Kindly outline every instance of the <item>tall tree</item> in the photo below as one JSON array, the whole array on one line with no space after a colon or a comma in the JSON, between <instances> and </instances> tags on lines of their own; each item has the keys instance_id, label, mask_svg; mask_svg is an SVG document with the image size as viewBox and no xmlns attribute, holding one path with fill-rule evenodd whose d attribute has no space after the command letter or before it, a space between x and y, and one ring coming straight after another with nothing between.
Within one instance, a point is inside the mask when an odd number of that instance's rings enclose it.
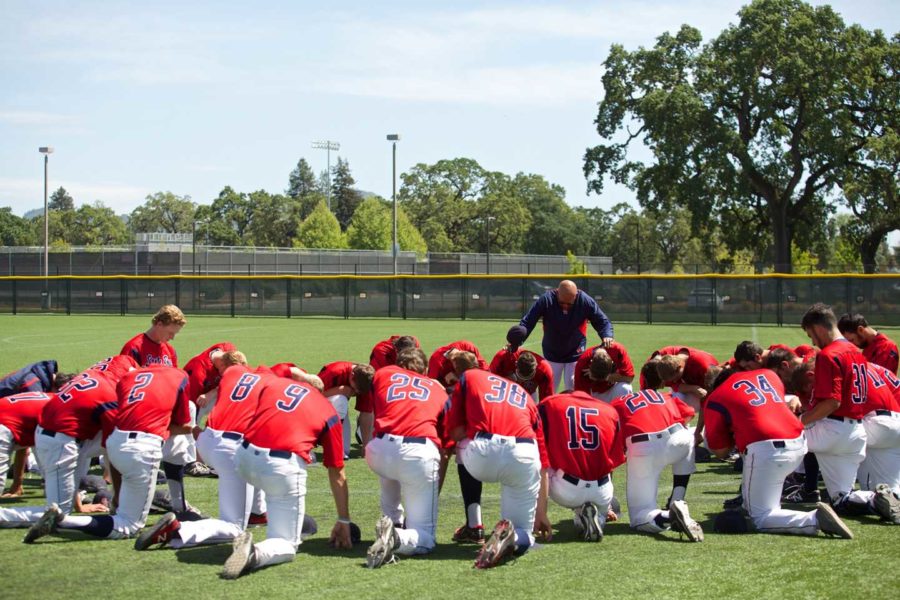
<instances>
[{"instance_id":1,"label":"tall tree","mask_svg":"<svg viewBox=\"0 0 900 600\"><path fill-rule=\"evenodd\" d=\"M854 76L859 67L877 59L888 42L880 31L869 32L855 25L848 28L829 6L813 7L799 0L755 0L739 12L740 20L703 47L699 30L685 25L676 35L662 34L653 48L630 52L615 44L605 62L604 94L595 123L604 143L587 150L584 169L591 189L601 192L606 178L631 186L645 207L685 206L692 211L695 226L715 213L744 206L745 231L769 231L777 271L790 271L791 246L799 227L811 220L822 221L830 209L826 202L845 166L857 159L874 132L867 114L896 110L896 95L884 91L898 84L897 78L865 78ZM626 157L632 141L641 140L654 154L649 165Z\"/></svg>"},{"instance_id":2,"label":"tall tree","mask_svg":"<svg viewBox=\"0 0 900 600\"><path fill-rule=\"evenodd\" d=\"M299 225L300 202L289 197L278 194L272 196L263 190L249 193L248 199L253 208L251 220L247 230L246 242L250 245L259 246L282 247L289 247L297 233Z\"/></svg>"},{"instance_id":3,"label":"tall tree","mask_svg":"<svg viewBox=\"0 0 900 600\"><path fill-rule=\"evenodd\" d=\"M247 194L237 192L227 185L209 207L201 207L202 210L198 209L198 219L209 220L208 227L211 244L232 245L247 245L249 241L249 230L253 215L254 207Z\"/></svg>"},{"instance_id":4,"label":"tall tree","mask_svg":"<svg viewBox=\"0 0 900 600\"><path fill-rule=\"evenodd\" d=\"M127 228L124 222L111 208L107 207L99 200L92 204L83 204L74 214L74 219L67 233L66 242L72 245L89 246L100 246L126 244L129 240Z\"/></svg>"},{"instance_id":5,"label":"tall tree","mask_svg":"<svg viewBox=\"0 0 900 600\"><path fill-rule=\"evenodd\" d=\"M48 201L48 210L63 211L72 211L75 209L74 200L64 187L60 187L52 193Z\"/></svg>"},{"instance_id":6,"label":"tall tree","mask_svg":"<svg viewBox=\"0 0 900 600\"><path fill-rule=\"evenodd\" d=\"M190 196L179 196L169 191L164 192L158 192L146 196L145 203L135 208L130 215L129 228L136 233L187 233L192 231L196 204L190 200Z\"/></svg>"},{"instance_id":7,"label":"tall tree","mask_svg":"<svg viewBox=\"0 0 900 600\"><path fill-rule=\"evenodd\" d=\"M338 158L337 163L332 169L331 196L332 210L344 231L348 227L355 211L362 201L362 195L353 187L356 182L352 175L348 162L344 159Z\"/></svg>"},{"instance_id":8,"label":"tall tree","mask_svg":"<svg viewBox=\"0 0 900 600\"><path fill-rule=\"evenodd\" d=\"M31 222L23 218L13 214L10 207L2 207L0 210L0 245L7 246L28 246L37 244L38 236Z\"/></svg>"},{"instance_id":9,"label":"tall tree","mask_svg":"<svg viewBox=\"0 0 900 600\"><path fill-rule=\"evenodd\" d=\"M575 211L565 203L565 191L561 186L552 185L539 175L527 175L520 173L512 180L513 193L525 207L531 219L531 226L523 240L523 251L530 254L558 255L564 250L568 250L577 255L589 254L591 246L588 230L588 223L583 215Z\"/></svg>"},{"instance_id":10,"label":"tall tree","mask_svg":"<svg viewBox=\"0 0 900 600\"><path fill-rule=\"evenodd\" d=\"M305 158L301 158L298 162L296 167L292 170L289 176L289 185L285 194L294 199L298 199L315 193L320 191L315 174L309 165Z\"/></svg>"},{"instance_id":11,"label":"tall tree","mask_svg":"<svg viewBox=\"0 0 900 600\"><path fill-rule=\"evenodd\" d=\"M303 222L299 227L298 236L294 241L294 247L328 249L338 249L344 247L344 241L340 226L334 214L328 209L324 199L319 204Z\"/></svg>"},{"instance_id":12,"label":"tall tree","mask_svg":"<svg viewBox=\"0 0 900 600\"><path fill-rule=\"evenodd\" d=\"M355 212L347 231L347 244L350 249L361 249L391 250L393 241L393 220L392 207L386 200L376 197L370 197L363 201ZM422 256L427 251L427 246L422 236L408 218L402 208L398 208L398 242L400 250L413 251Z\"/></svg>"}]
</instances>

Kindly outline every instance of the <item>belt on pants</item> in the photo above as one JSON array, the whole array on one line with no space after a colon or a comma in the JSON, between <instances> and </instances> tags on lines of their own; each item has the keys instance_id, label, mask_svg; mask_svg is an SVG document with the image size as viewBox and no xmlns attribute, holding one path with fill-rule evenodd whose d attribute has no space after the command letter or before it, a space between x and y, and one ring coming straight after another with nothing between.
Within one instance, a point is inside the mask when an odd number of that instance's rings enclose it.
<instances>
[{"instance_id":1,"label":"belt on pants","mask_svg":"<svg viewBox=\"0 0 900 600\"><path fill-rule=\"evenodd\" d=\"M857 424L862 423L861 419L857 419L839 416L829 415L825 418L841 422L847 422Z\"/></svg>"},{"instance_id":2,"label":"belt on pants","mask_svg":"<svg viewBox=\"0 0 900 600\"><path fill-rule=\"evenodd\" d=\"M55 437L57 434L57 432L43 428L42 429L41 434L50 437Z\"/></svg>"},{"instance_id":3,"label":"belt on pants","mask_svg":"<svg viewBox=\"0 0 900 600\"><path fill-rule=\"evenodd\" d=\"M293 457L294 453L290 452L291 451L264 449L266 448L260 448L260 450L267 451L269 456L273 458L289 459ZM241 444L243 448L248 448L250 444L248 440L244 440Z\"/></svg>"},{"instance_id":4,"label":"belt on pants","mask_svg":"<svg viewBox=\"0 0 900 600\"><path fill-rule=\"evenodd\" d=\"M221 437L226 439L233 440L241 440L243 436L238 433L229 431L225 431L221 433Z\"/></svg>"},{"instance_id":5,"label":"belt on pants","mask_svg":"<svg viewBox=\"0 0 900 600\"><path fill-rule=\"evenodd\" d=\"M574 485L578 485L583 482L589 485L595 484L599 487L604 485L609 482L610 478L609 474L597 480L583 480L565 473L562 474L562 479Z\"/></svg>"},{"instance_id":6,"label":"belt on pants","mask_svg":"<svg viewBox=\"0 0 900 600\"><path fill-rule=\"evenodd\" d=\"M417 436L400 436L388 433L383 432L375 434L375 437L381 439L387 439L390 441L399 441L402 443L425 444L428 438Z\"/></svg>"},{"instance_id":7,"label":"belt on pants","mask_svg":"<svg viewBox=\"0 0 900 600\"><path fill-rule=\"evenodd\" d=\"M492 433L478 431L475 435L475 439L492 439L496 435ZM515 443L523 443L534 444L535 442L534 438L519 437L515 437ZM500 436L497 434L498 437L512 437L510 436Z\"/></svg>"},{"instance_id":8,"label":"belt on pants","mask_svg":"<svg viewBox=\"0 0 900 600\"><path fill-rule=\"evenodd\" d=\"M161 446L166 442L158 436L144 432L136 431L127 432L127 439L135 439L146 436L151 438L155 441L159 442Z\"/></svg>"},{"instance_id":9,"label":"belt on pants","mask_svg":"<svg viewBox=\"0 0 900 600\"><path fill-rule=\"evenodd\" d=\"M894 416L895 413L892 411L884 409L877 409L874 411L877 416Z\"/></svg>"},{"instance_id":10,"label":"belt on pants","mask_svg":"<svg viewBox=\"0 0 900 600\"><path fill-rule=\"evenodd\" d=\"M662 432L656 433L647 433L634 435L629 438L632 443L639 443L648 441L651 439L660 439L683 428L682 424L674 424Z\"/></svg>"}]
</instances>

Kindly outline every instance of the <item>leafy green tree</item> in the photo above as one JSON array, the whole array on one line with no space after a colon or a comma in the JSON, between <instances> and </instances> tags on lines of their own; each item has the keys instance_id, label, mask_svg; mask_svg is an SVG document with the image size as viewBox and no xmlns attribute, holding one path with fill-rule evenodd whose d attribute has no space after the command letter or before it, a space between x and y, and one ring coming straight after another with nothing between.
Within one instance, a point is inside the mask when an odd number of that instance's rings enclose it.
<instances>
[{"instance_id":1,"label":"leafy green tree","mask_svg":"<svg viewBox=\"0 0 900 600\"><path fill-rule=\"evenodd\" d=\"M34 226L32 222L16 215L12 214L12 208L3 206L0 210L0 245L7 246L26 246L37 245L39 237Z\"/></svg>"},{"instance_id":2,"label":"leafy green tree","mask_svg":"<svg viewBox=\"0 0 900 600\"><path fill-rule=\"evenodd\" d=\"M356 210L346 232L348 247L352 249L367 249L390 250L392 243L392 214L390 209L380 200L374 197L370 197L363 201Z\"/></svg>"},{"instance_id":3,"label":"leafy green tree","mask_svg":"<svg viewBox=\"0 0 900 600\"><path fill-rule=\"evenodd\" d=\"M74 218L65 241L71 245L80 246L93 246L118 245L127 243L130 239L125 223L111 208L107 207L99 200L92 204L83 204L74 214Z\"/></svg>"},{"instance_id":4,"label":"leafy green tree","mask_svg":"<svg viewBox=\"0 0 900 600\"><path fill-rule=\"evenodd\" d=\"M551 255L560 253L563 249L570 250L577 255L587 255L591 249L588 221L583 214L575 211L565 203L565 191L561 186L549 184L544 178L538 175L518 173L512 182L513 193L527 211L531 220L531 227L524 236L522 249L525 253Z\"/></svg>"},{"instance_id":5,"label":"leafy green tree","mask_svg":"<svg viewBox=\"0 0 900 600\"><path fill-rule=\"evenodd\" d=\"M860 71L883 74L885 69L877 65L889 43L880 31L869 32L856 25L847 27L830 6L813 7L799 0L755 0L739 12L740 21L702 47L700 31L685 25L676 35L662 34L653 48L630 52L615 44L605 62L604 94L595 123L603 143L586 151L585 172L594 191L601 192L606 177L633 188L644 207L684 206L693 213L695 230L700 221L724 211L746 218L743 232L768 232L776 271L790 271L791 247L798 229L811 220L823 221L830 208L826 202L844 168L858 158L873 134L871 115L896 111L898 77L860 76ZM646 144L654 156L648 164L628 158L627 149L634 139ZM725 238L734 248L748 244L746 237ZM722 228L729 236L735 229Z\"/></svg>"},{"instance_id":6,"label":"leafy green tree","mask_svg":"<svg viewBox=\"0 0 900 600\"><path fill-rule=\"evenodd\" d=\"M72 211L75 209L74 204L74 200L70 194L66 191L64 187L60 187L52 193L48 201L48 210L61 211Z\"/></svg>"},{"instance_id":7,"label":"leafy green tree","mask_svg":"<svg viewBox=\"0 0 900 600\"><path fill-rule=\"evenodd\" d=\"M362 202L362 195L353 187L356 182L352 175L349 164L346 160L338 158L336 166L332 168L332 193L331 197L332 209L343 230L347 229L355 211Z\"/></svg>"},{"instance_id":8,"label":"leafy green tree","mask_svg":"<svg viewBox=\"0 0 900 600\"><path fill-rule=\"evenodd\" d=\"M130 215L129 228L136 233L142 232L153 233L159 232L166 233L187 233L192 231L196 204L190 200L190 196L179 196L171 192L157 192L146 197L145 203L135 208Z\"/></svg>"},{"instance_id":9,"label":"leafy green tree","mask_svg":"<svg viewBox=\"0 0 900 600\"><path fill-rule=\"evenodd\" d=\"M338 249L346 246L341 232L340 225L332 212L328 210L326 203L322 201L301 224L298 231L298 236L294 241L294 247L329 249Z\"/></svg>"},{"instance_id":10,"label":"leafy green tree","mask_svg":"<svg viewBox=\"0 0 900 600\"><path fill-rule=\"evenodd\" d=\"M249 194L248 198L253 208L251 219L247 231L246 244L258 246L281 247L289 247L296 236L301 221L300 216L300 202L292 198L278 194L272 196L263 190L259 190Z\"/></svg>"},{"instance_id":11,"label":"leafy green tree","mask_svg":"<svg viewBox=\"0 0 900 600\"><path fill-rule=\"evenodd\" d=\"M250 226L253 217L254 207L247 194L237 192L227 185L209 207L199 207L196 215L198 219L208 221L205 227L208 231L208 236L212 245L246 245L250 244L249 235Z\"/></svg>"},{"instance_id":12,"label":"leafy green tree","mask_svg":"<svg viewBox=\"0 0 900 600\"><path fill-rule=\"evenodd\" d=\"M298 199L321 192L315 174L309 165L305 158L301 158L295 168L289 175L289 185L286 194L293 199Z\"/></svg>"}]
</instances>

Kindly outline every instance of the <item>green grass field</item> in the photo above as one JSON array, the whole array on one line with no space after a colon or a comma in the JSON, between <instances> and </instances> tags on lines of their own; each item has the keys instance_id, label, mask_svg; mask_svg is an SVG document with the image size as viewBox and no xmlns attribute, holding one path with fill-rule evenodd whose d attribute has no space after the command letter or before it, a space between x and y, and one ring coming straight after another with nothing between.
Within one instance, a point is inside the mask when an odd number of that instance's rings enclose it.
<instances>
[{"instance_id":1,"label":"green grass field","mask_svg":"<svg viewBox=\"0 0 900 600\"><path fill-rule=\"evenodd\" d=\"M712 533L712 519L739 487L739 475L726 463L701 464L686 496L692 513L708 533L703 544L688 544L673 533L653 537L630 532L626 519L606 526L604 542L591 545L575 541L569 511L552 504L550 516L557 530L553 541L497 569L480 573L472 568L476 548L452 544L450 535L463 519L462 501L453 468L441 496L438 547L431 556L407 559L373 572L364 568L364 558L379 513L377 480L356 452L347 467L353 520L363 528L363 542L347 553L330 550L326 537L335 519L325 471L313 466L308 481L307 510L318 522L320 532L302 545L296 561L228 582L217 577L231 545L135 553L131 541L95 541L73 536L45 538L31 547L20 543L24 530L0 530L0 588L5 598L57 598L82 596L172 598L228 597L384 598L479 597L483 595L638 598L672 597L769 598L879 597L900 589L897 549L900 527L882 524L872 517L847 520L856 537L853 541L766 535L725 536ZM214 342L233 341L254 364L292 361L312 371L333 360L367 360L372 344L397 332L417 335L427 353L450 340L471 339L489 359L501 346L510 323L491 321L412 321L189 317L189 323L174 342L182 363ZM63 370L77 371L106 356L117 353L123 342L149 325L149 318L106 316L0 316L0 374L37 359L55 358ZM795 344L807 341L799 327L662 325L618 325L615 336L627 346L636 363L661 345L680 344L701 347L724 360L742 339L755 339L764 346L776 342ZM186 484L188 499L205 513L216 514L216 480L188 478ZM484 499L484 520L490 525L499 518L499 487L486 485ZM0 505L42 503L40 480L29 475L26 498L0 501ZM614 475L615 494L625 503L624 469ZM663 503L671 485L670 473L663 474L659 497ZM539 351L537 334L525 346ZM255 529L255 538L263 539L265 529ZM900 330L883 330L896 340ZM593 331L588 343L598 341Z\"/></svg>"}]
</instances>

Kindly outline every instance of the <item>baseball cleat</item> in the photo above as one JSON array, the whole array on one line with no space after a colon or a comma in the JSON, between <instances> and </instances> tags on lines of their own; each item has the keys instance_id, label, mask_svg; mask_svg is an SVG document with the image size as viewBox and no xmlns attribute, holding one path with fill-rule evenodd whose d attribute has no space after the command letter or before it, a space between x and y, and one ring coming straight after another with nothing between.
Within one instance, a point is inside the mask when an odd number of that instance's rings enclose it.
<instances>
[{"instance_id":1,"label":"baseball cleat","mask_svg":"<svg viewBox=\"0 0 900 600\"><path fill-rule=\"evenodd\" d=\"M452 541L459 543L474 543L483 544L485 539L483 526L470 527L466 524L456 529L452 537Z\"/></svg>"},{"instance_id":2,"label":"baseball cleat","mask_svg":"<svg viewBox=\"0 0 900 600\"><path fill-rule=\"evenodd\" d=\"M687 504L683 501L676 500L671 502L670 509L670 514L672 522L672 530L685 534L691 542L702 542L704 538L702 529L700 525L690 517Z\"/></svg>"},{"instance_id":3,"label":"baseball cleat","mask_svg":"<svg viewBox=\"0 0 900 600\"><path fill-rule=\"evenodd\" d=\"M400 546L400 540L395 528L394 524L390 518L386 516L382 516L378 521L375 528L376 538L374 542L367 550L366 564L368 568L373 569L380 567L385 564L396 562L394 551Z\"/></svg>"},{"instance_id":4,"label":"baseball cleat","mask_svg":"<svg viewBox=\"0 0 900 600\"><path fill-rule=\"evenodd\" d=\"M52 502L35 524L30 527L23 539L23 543L30 544L42 537L51 534L56 531L58 523L63 516L57 504Z\"/></svg>"},{"instance_id":5,"label":"baseball cleat","mask_svg":"<svg viewBox=\"0 0 900 600\"><path fill-rule=\"evenodd\" d=\"M834 511L831 506L825 503L819 502L817 504L816 516L818 527L820 531L827 535L836 536L845 539L853 539L853 533L839 517Z\"/></svg>"},{"instance_id":6,"label":"baseball cleat","mask_svg":"<svg viewBox=\"0 0 900 600\"><path fill-rule=\"evenodd\" d=\"M251 513L248 520L248 527L257 527L267 525L267 513Z\"/></svg>"},{"instance_id":7,"label":"baseball cleat","mask_svg":"<svg viewBox=\"0 0 900 600\"><path fill-rule=\"evenodd\" d=\"M235 579L248 572L255 566L255 556L252 533L246 530L233 540L233 549L232 553L226 561L224 565L221 577L225 579Z\"/></svg>"},{"instance_id":8,"label":"baseball cleat","mask_svg":"<svg viewBox=\"0 0 900 600\"><path fill-rule=\"evenodd\" d=\"M810 492L806 492L802 486L800 486L782 496L782 503L794 504L799 503L818 503L821 498L818 490L813 490Z\"/></svg>"},{"instance_id":9,"label":"baseball cleat","mask_svg":"<svg viewBox=\"0 0 900 600\"><path fill-rule=\"evenodd\" d=\"M482 569L492 568L500 563L504 558L513 554L515 550L515 532L512 523L508 520L501 520L496 525L490 537L484 545L478 555L474 564L475 568Z\"/></svg>"},{"instance_id":10,"label":"baseball cleat","mask_svg":"<svg viewBox=\"0 0 900 600\"><path fill-rule=\"evenodd\" d=\"M602 541L603 535L602 526L599 519L597 505L590 502L583 504L580 510L582 522L584 523L583 537L585 541L594 542Z\"/></svg>"},{"instance_id":11,"label":"baseball cleat","mask_svg":"<svg viewBox=\"0 0 900 600\"><path fill-rule=\"evenodd\" d=\"M184 475L192 477L203 477L218 478L217 472L211 467L199 461L194 461L184 466Z\"/></svg>"},{"instance_id":12,"label":"baseball cleat","mask_svg":"<svg viewBox=\"0 0 900 600\"><path fill-rule=\"evenodd\" d=\"M883 520L889 521L894 524L900 524L900 501L896 498L887 484L882 483L877 485L875 491L874 506L875 512L881 516Z\"/></svg>"},{"instance_id":13,"label":"baseball cleat","mask_svg":"<svg viewBox=\"0 0 900 600\"><path fill-rule=\"evenodd\" d=\"M151 527L139 535L135 542L135 550L141 551L149 549L150 546L157 544L163 545L170 541L177 533L180 528L180 523L173 512L169 512L162 517Z\"/></svg>"}]
</instances>

